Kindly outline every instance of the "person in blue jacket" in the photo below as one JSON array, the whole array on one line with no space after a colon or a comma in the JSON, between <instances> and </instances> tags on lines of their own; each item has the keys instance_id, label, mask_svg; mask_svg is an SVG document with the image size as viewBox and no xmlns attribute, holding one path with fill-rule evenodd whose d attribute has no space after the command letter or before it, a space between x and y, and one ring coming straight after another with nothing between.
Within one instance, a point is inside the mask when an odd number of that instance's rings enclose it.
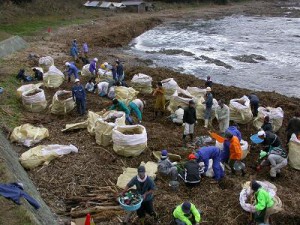
<instances>
[{"instance_id":1,"label":"person in blue jacket","mask_svg":"<svg viewBox=\"0 0 300 225\"><path fill-rule=\"evenodd\" d=\"M213 161L212 167L214 172L214 178L218 183L224 176L224 171L220 164L220 149L214 146L204 146L206 147L202 147L196 151L197 162L204 162L205 167L204 172L205 173L207 172L209 165L209 160L212 159ZM198 146L196 147L201 147L199 146Z\"/></svg>"},{"instance_id":2,"label":"person in blue jacket","mask_svg":"<svg viewBox=\"0 0 300 225\"><path fill-rule=\"evenodd\" d=\"M118 79L118 82L122 82L125 78L124 69L122 63L118 60L116 60L116 71Z\"/></svg>"},{"instance_id":3,"label":"person in blue jacket","mask_svg":"<svg viewBox=\"0 0 300 225\"><path fill-rule=\"evenodd\" d=\"M130 111L129 109L124 102L120 101L117 99L113 99L113 105L108 109L110 110L114 110L121 111L125 112L126 116L126 120L131 126L133 123L133 121L130 115Z\"/></svg>"},{"instance_id":4,"label":"person in blue jacket","mask_svg":"<svg viewBox=\"0 0 300 225\"><path fill-rule=\"evenodd\" d=\"M226 139L223 144L223 150L221 154L221 162L224 163L228 163L229 157L230 151L229 153L230 141ZM237 137L239 140L240 141L242 140L242 136L240 131L238 129L238 125L236 124L231 124L233 125L226 129L225 133L228 132L232 134L232 135Z\"/></svg>"},{"instance_id":5,"label":"person in blue jacket","mask_svg":"<svg viewBox=\"0 0 300 225\"><path fill-rule=\"evenodd\" d=\"M97 74L97 66L98 58L94 58L90 64L89 69L90 73L91 71L92 76L96 76Z\"/></svg>"},{"instance_id":6,"label":"person in blue jacket","mask_svg":"<svg viewBox=\"0 0 300 225\"><path fill-rule=\"evenodd\" d=\"M68 77L68 82L72 81L71 80L71 77L73 74L75 79L79 79L78 70L76 66L72 63L66 62L65 64L68 70L67 69Z\"/></svg>"},{"instance_id":7,"label":"person in blue jacket","mask_svg":"<svg viewBox=\"0 0 300 225\"><path fill-rule=\"evenodd\" d=\"M78 59L78 50L73 44L72 47L70 49L70 54L76 62Z\"/></svg>"},{"instance_id":8,"label":"person in blue jacket","mask_svg":"<svg viewBox=\"0 0 300 225\"><path fill-rule=\"evenodd\" d=\"M253 115L253 117L257 117L259 104L259 98L253 93L251 93L248 97L250 101L250 104Z\"/></svg>"},{"instance_id":9,"label":"person in blue jacket","mask_svg":"<svg viewBox=\"0 0 300 225\"><path fill-rule=\"evenodd\" d=\"M76 103L77 107L77 111L80 115L84 115L86 111L86 93L84 87L80 84L80 80L79 79L75 79L75 84L72 89L72 95L73 99Z\"/></svg>"}]
</instances>

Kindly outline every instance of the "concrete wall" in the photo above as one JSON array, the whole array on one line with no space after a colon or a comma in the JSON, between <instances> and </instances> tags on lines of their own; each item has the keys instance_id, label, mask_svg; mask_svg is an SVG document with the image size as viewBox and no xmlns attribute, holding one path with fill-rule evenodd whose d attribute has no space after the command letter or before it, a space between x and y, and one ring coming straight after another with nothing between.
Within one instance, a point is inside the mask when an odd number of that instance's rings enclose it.
<instances>
[{"instance_id":1,"label":"concrete wall","mask_svg":"<svg viewBox=\"0 0 300 225\"><path fill-rule=\"evenodd\" d=\"M20 37L18 36L14 36L12 37L0 42L0 58L3 57L4 57L15 52L24 48L28 47L28 46L27 42Z\"/></svg>"},{"instance_id":2,"label":"concrete wall","mask_svg":"<svg viewBox=\"0 0 300 225\"><path fill-rule=\"evenodd\" d=\"M14 179L10 182L23 182L25 192L26 192L38 201L42 208L35 210L27 201L23 201L26 209L27 209L33 224L40 225L58 225L57 219L55 218L53 213L51 212L49 208L43 200L40 195L36 188L19 162L17 153L13 149L9 142L5 137L0 130L0 151L1 157L5 159L5 163L7 167L7 169L11 174Z\"/></svg>"}]
</instances>

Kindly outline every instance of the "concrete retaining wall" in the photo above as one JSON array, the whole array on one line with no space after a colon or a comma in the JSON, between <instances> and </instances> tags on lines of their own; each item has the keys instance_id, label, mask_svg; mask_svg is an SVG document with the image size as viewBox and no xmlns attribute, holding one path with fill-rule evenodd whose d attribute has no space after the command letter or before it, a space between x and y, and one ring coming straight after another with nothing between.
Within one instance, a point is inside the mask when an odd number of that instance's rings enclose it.
<instances>
[{"instance_id":1,"label":"concrete retaining wall","mask_svg":"<svg viewBox=\"0 0 300 225\"><path fill-rule=\"evenodd\" d=\"M20 37L18 36L14 36L12 37L0 42L0 58L3 57L4 57L15 52L24 48L28 47L28 45L26 41Z\"/></svg>"}]
</instances>

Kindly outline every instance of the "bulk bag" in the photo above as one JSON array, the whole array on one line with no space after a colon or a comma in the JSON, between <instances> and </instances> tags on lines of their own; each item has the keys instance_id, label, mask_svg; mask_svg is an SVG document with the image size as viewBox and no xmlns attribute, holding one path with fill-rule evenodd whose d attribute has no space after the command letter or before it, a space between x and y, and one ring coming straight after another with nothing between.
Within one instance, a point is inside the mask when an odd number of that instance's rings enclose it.
<instances>
[{"instance_id":1,"label":"bulk bag","mask_svg":"<svg viewBox=\"0 0 300 225\"><path fill-rule=\"evenodd\" d=\"M56 144L52 145L40 145L36 147L32 148L25 152L20 156L19 160L22 166L27 169L32 169L42 164L47 164L52 160L62 155L68 154L72 152L78 153L78 149L73 145L61 145Z\"/></svg>"},{"instance_id":2,"label":"bulk bag","mask_svg":"<svg viewBox=\"0 0 300 225\"><path fill-rule=\"evenodd\" d=\"M206 89L201 89L197 87L187 87L186 91L187 91L193 96L196 98L200 98L202 97L203 99L206 94Z\"/></svg>"},{"instance_id":3,"label":"bulk bag","mask_svg":"<svg viewBox=\"0 0 300 225\"><path fill-rule=\"evenodd\" d=\"M114 127L118 125L120 126L124 126L125 124L126 117L124 112L116 111L113 110L111 111L106 112L97 119L95 127L95 133L96 143L103 146L107 146L112 143L112 131Z\"/></svg>"},{"instance_id":4,"label":"bulk bag","mask_svg":"<svg viewBox=\"0 0 300 225\"><path fill-rule=\"evenodd\" d=\"M44 110L47 106L47 103L44 91L43 89L37 88L38 89L33 89L22 93L22 102L25 109L31 112L40 112Z\"/></svg>"},{"instance_id":5,"label":"bulk bag","mask_svg":"<svg viewBox=\"0 0 300 225\"><path fill-rule=\"evenodd\" d=\"M131 84L133 88L141 93L149 94L152 93L152 77L149 76L141 73L134 75L131 81Z\"/></svg>"},{"instance_id":6,"label":"bulk bag","mask_svg":"<svg viewBox=\"0 0 300 225\"><path fill-rule=\"evenodd\" d=\"M204 119L204 115L206 107L206 105L202 103L206 102L204 101L206 100L202 97L201 97L197 99L196 104L196 115L197 119ZM216 113L216 108L218 107L218 103L216 99L213 99L213 103L211 115L211 119L212 121L215 117Z\"/></svg>"},{"instance_id":7,"label":"bulk bag","mask_svg":"<svg viewBox=\"0 0 300 225\"><path fill-rule=\"evenodd\" d=\"M254 119L253 124L257 129L261 129L262 124L263 126L264 118L268 115L270 119L270 123L272 124L273 131L276 132L281 128L283 122L284 114L284 113L281 107L274 108L270 107L265 107L267 108L261 107L259 107L258 110L258 116Z\"/></svg>"},{"instance_id":8,"label":"bulk bag","mask_svg":"<svg viewBox=\"0 0 300 225\"><path fill-rule=\"evenodd\" d=\"M53 65L54 66L50 66L48 72L44 73L43 80L44 84L46 87L55 88L59 87L63 82L64 80L64 74L58 69Z\"/></svg>"},{"instance_id":9,"label":"bulk bag","mask_svg":"<svg viewBox=\"0 0 300 225\"><path fill-rule=\"evenodd\" d=\"M27 147L29 147L39 142L45 138L49 137L49 132L47 128L37 127L27 123L17 127L15 127L10 137L10 139L12 142L16 142L22 144Z\"/></svg>"},{"instance_id":10,"label":"bulk bag","mask_svg":"<svg viewBox=\"0 0 300 225\"><path fill-rule=\"evenodd\" d=\"M63 115L68 113L72 111L75 107L75 103L72 97L72 92L70 91L60 90L62 91L57 91L53 97L52 103L50 106L50 112L53 114L59 115Z\"/></svg>"},{"instance_id":11,"label":"bulk bag","mask_svg":"<svg viewBox=\"0 0 300 225\"><path fill-rule=\"evenodd\" d=\"M93 135L95 135L95 128L97 120L101 117L101 112L96 113L91 111L88 111L87 127L88 132Z\"/></svg>"},{"instance_id":12,"label":"bulk bag","mask_svg":"<svg viewBox=\"0 0 300 225\"><path fill-rule=\"evenodd\" d=\"M89 70L89 68L90 64L87 64L83 66L81 71L81 75L84 76L92 75L91 74Z\"/></svg>"},{"instance_id":13,"label":"bulk bag","mask_svg":"<svg viewBox=\"0 0 300 225\"><path fill-rule=\"evenodd\" d=\"M140 155L145 149L147 146L147 135L145 127L141 125L130 125L126 126L116 126L113 130L112 134L113 146L114 151L119 155L127 157Z\"/></svg>"},{"instance_id":14,"label":"bulk bag","mask_svg":"<svg viewBox=\"0 0 300 225\"><path fill-rule=\"evenodd\" d=\"M39 58L39 65L41 65L44 69L48 69L50 66L54 66L54 59L50 56L45 56L47 57L43 57Z\"/></svg>"},{"instance_id":15,"label":"bulk bag","mask_svg":"<svg viewBox=\"0 0 300 225\"><path fill-rule=\"evenodd\" d=\"M171 113L174 113L177 109L178 106L182 106L182 108L188 107L190 99L191 100L193 100L193 96L190 95L187 91L181 92L180 89L178 91L177 89L174 93L170 98L170 102L167 108Z\"/></svg>"},{"instance_id":16,"label":"bulk bag","mask_svg":"<svg viewBox=\"0 0 300 225\"><path fill-rule=\"evenodd\" d=\"M135 99L139 92L134 89L131 87L127 88L129 87L120 86L116 86L114 89L115 93L115 98L124 102L128 105L129 103L130 102Z\"/></svg>"},{"instance_id":17,"label":"bulk bag","mask_svg":"<svg viewBox=\"0 0 300 225\"><path fill-rule=\"evenodd\" d=\"M17 96L21 98L22 97L22 93L27 91L39 88L44 84L42 83L39 83L35 84L29 84L23 85L17 89Z\"/></svg>"},{"instance_id":18,"label":"bulk bag","mask_svg":"<svg viewBox=\"0 0 300 225\"><path fill-rule=\"evenodd\" d=\"M176 81L172 78L167 78L169 79L165 79L161 81L162 83L163 88L165 89L165 97L168 101L171 97L175 92L179 86L178 85Z\"/></svg>"},{"instance_id":19,"label":"bulk bag","mask_svg":"<svg viewBox=\"0 0 300 225\"><path fill-rule=\"evenodd\" d=\"M229 108L230 110L230 120L232 120L236 122L236 123L245 124L249 123L252 119L253 117L251 109L250 102L249 98L246 96L241 97L243 98L238 99L234 99L230 100Z\"/></svg>"},{"instance_id":20,"label":"bulk bag","mask_svg":"<svg viewBox=\"0 0 300 225\"><path fill-rule=\"evenodd\" d=\"M112 71L110 70L105 70L101 68L99 68L98 71L98 75L102 78L114 79L113 78Z\"/></svg>"},{"instance_id":21,"label":"bulk bag","mask_svg":"<svg viewBox=\"0 0 300 225\"><path fill-rule=\"evenodd\" d=\"M289 163L291 167L295 169L300 170L300 141L295 134L292 134L291 139L290 139L288 144L289 152L288 156L289 160Z\"/></svg>"}]
</instances>

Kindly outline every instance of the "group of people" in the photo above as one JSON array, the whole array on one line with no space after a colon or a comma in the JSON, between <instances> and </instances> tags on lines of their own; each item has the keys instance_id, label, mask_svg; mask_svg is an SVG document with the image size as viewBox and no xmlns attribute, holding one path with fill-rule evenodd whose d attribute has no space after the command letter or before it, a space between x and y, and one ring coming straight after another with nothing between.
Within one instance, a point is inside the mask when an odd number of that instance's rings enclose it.
<instances>
[{"instance_id":1,"label":"group of people","mask_svg":"<svg viewBox=\"0 0 300 225\"><path fill-rule=\"evenodd\" d=\"M44 80L43 79L43 72L39 70L40 69L34 67L32 70L34 74L32 75L34 76L28 75L25 73L25 69L20 69L16 77L19 80L23 82L40 81Z\"/></svg>"}]
</instances>

